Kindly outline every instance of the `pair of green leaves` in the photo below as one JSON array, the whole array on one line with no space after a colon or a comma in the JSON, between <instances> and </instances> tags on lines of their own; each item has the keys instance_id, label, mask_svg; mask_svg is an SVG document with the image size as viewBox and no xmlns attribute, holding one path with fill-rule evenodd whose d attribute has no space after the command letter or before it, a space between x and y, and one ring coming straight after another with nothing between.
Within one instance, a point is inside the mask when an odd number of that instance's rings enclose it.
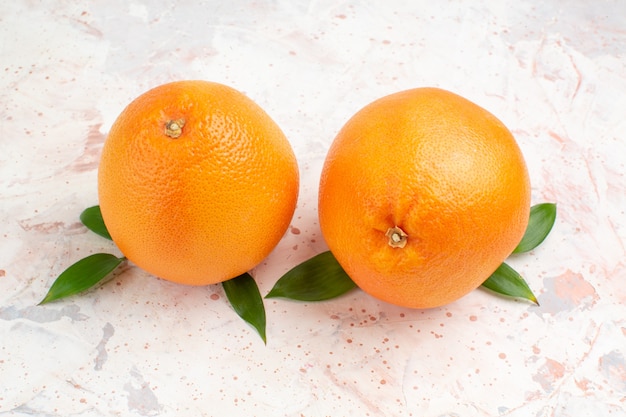
<instances>
[{"instance_id":1,"label":"pair of green leaves","mask_svg":"<svg viewBox=\"0 0 626 417\"><path fill-rule=\"evenodd\" d=\"M265 298L279 297L302 301L320 301L335 298L357 287L336 260L330 251L319 254L293 268L280 278ZM85 291L102 281L125 262L126 258L104 253L97 253L80 260L68 268L57 278L40 304L58 300ZM255 328L266 344L266 315L262 297L255 281L247 272L237 277L222 283L224 291L232 307L239 316ZM522 253L530 251L543 242L553 227L556 217L556 204L544 203L531 207L529 224L525 234L513 253ZM504 262L482 285L495 293L510 297L526 299L537 304L537 299L521 275ZM79 217L85 226L101 236L111 240L98 205L85 210Z\"/></svg>"},{"instance_id":2,"label":"pair of green leaves","mask_svg":"<svg viewBox=\"0 0 626 417\"><path fill-rule=\"evenodd\" d=\"M92 287L109 275L127 259L124 257L119 258L111 254L101 253L96 253L80 260L65 270L55 281L44 298L39 304L43 304L70 296L84 291ZM89 229L97 234L110 240L112 240L110 235L104 223L99 206L94 206L83 211L80 216L81 222Z\"/></svg>"},{"instance_id":3,"label":"pair of green leaves","mask_svg":"<svg viewBox=\"0 0 626 417\"><path fill-rule=\"evenodd\" d=\"M543 203L531 207L529 223L522 239L513 252L513 254L518 254L527 252L535 248L543 242L550 232L556 220L556 205L551 203ZM502 263L498 268L482 285L483 287L500 294L529 300L538 305L538 301L521 275L506 263Z\"/></svg>"}]
</instances>

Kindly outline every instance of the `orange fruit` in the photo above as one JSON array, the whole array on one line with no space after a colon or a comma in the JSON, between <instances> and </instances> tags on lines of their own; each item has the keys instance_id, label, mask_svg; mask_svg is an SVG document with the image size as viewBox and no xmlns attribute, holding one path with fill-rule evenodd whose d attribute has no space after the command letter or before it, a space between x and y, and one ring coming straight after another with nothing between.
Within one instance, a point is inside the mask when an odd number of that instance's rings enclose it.
<instances>
[{"instance_id":1,"label":"orange fruit","mask_svg":"<svg viewBox=\"0 0 626 417\"><path fill-rule=\"evenodd\" d=\"M477 105L451 92L434 88L418 88L386 96L366 106L355 114L340 131L332 144L323 167L319 192L319 216L321 231L332 253L346 272L361 289L375 297L393 304L415 308L437 307L454 301L481 285L511 253L523 236L529 219L530 201L529 177L523 156L511 133L496 117Z\"/></svg>"},{"instance_id":2,"label":"orange fruit","mask_svg":"<svg viewBox=\"0 0 626 417\"><path fill-rule=\"evenodd\" d=\"M141 95L124 109L112 126L104 145L98 172L98 194L103 219L113 240L127 258L141 268L159 277L182 284L203 285L220 282L237 276L256 266L272 251L284 234L294 213L299 187L299 173L294 153L284 134L268 114L241 92L221 84L203 81L180 81L161 85Z\"/></svg>"}]
</instances>

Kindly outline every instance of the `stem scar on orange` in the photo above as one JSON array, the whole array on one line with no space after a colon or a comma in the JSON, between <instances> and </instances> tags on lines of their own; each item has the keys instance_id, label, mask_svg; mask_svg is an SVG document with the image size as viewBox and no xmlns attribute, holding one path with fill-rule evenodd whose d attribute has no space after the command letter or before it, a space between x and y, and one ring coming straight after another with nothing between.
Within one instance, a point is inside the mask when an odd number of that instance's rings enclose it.
<instances>
[{"instance_id":1,"label":"stem scar on orange","mask_svg":"<svg viewBox=\"0 0 626 417\"><path fill-rule=\"evenodd\" d=\"M322 233L331 251L349 276L366 292L389 303L415 308L437 307L454 301L481 285L512 252L524 234L529 219L530 201L530 182L523 155L510 131L493 115L477 105L451 92L434 88L418 88L389 95L373 102L356 113L339 132L329 151L322 171L319 193L319 217Z\"/></svg>"},{"instance_id":2,"label":"stem scar on orange","mask_svg":"<svg viewBox=\"0 0 626 417\"><path fill-rule=\"evenodd\" d=\"M221 282L240 275L260 263L280 241L290 223L298 197L299 173L295 155L284 134L268 114L241 92L221 84L203 81L180 81L161 85L141 95L125 108L112 126L104 145L98 173L98 193L102 216L113 240L126 257L141 268L159 277L182 284L203 285Z\"/></svg>"}]
</instances>

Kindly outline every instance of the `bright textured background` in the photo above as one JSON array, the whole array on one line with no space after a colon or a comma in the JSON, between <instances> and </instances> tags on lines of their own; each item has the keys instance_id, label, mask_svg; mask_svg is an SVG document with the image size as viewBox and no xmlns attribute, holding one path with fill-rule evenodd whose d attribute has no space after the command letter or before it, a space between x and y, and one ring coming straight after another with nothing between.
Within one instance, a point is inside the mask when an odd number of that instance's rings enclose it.
<instances>
[{"instance_id":1,"label":"bright textured background","mask_svg":"<svg viewBox=\"0 0 626 417\"><path fill-rule=\"evenodd\" d=\"M0 398L0 415L93 416L512 416L624 416L626 403L626 288L624 211L626 207L626 35L623 22L626 7L622 1L329 1L59 1L15 1L4 5L0 20ZM104 286L78 297L40 307L36 306L56 276L73 262L94 252L117 252L110 243L89 232L77 222L81 210L97 203L96 176L100 150L111 123L126 104L149 88L168 81L194 78L223 82L242 91L267 110L288 135L301 165L301 194L292 226L276 250L253 272L264 295L289 268L326 249L317 221L317 183L325 154L338 129L358 108L383 95L411 87L436 86L454 91L489 109L513 131L526 157L531 174L533 203L557 202L559 219L547 241L532 253L509 260L537 293L541 307L494 296L480 289L447 307L430 310L409 310L381 303L358 291L332 301L312 304L267 299L268 345L232 311L219 285L201 288L177 286L130 267Z\"/></svg>"}]
</instances>

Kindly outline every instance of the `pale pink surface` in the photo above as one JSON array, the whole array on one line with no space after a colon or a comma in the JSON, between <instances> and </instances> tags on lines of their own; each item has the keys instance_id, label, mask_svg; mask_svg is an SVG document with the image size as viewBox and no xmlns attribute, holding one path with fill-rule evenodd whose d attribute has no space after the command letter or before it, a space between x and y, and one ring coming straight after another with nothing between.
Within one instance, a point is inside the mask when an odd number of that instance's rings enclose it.
<instances>
[{"instance_id":1,"label":"pale pink surface","mask_svg":"<svg viewBox=\"0 0 626 417\"><path fill-rule=\"evenodd\" d=\"M370 2L282 1L270 2L234 1L195 5L190 2L58 2L47 6L21 1L5 4L0 19L0 190L0 415L327 416L624 416L626 404L626 225L626 35L622 2L538 1L449 3L401 1ZM431 310L409 310L381 303L360 292L319 304L267 299L268 346L230 308L220 286L193 289L158 280L131 266L100 288L74 298L40 307L36 306L58 274L76 260L96 252L117 252L112 244L85 230L77 219L82 209L97 203L96 177L100 148L115 117L130 100L151 87L174 79L209 79L238 88L264 107L285 131L298 157L302 176L301 195L292 226L272 255L253 272L264 295L284 271L326 249L317 221L317 183L325 154L338 129L359 108L382 95L417 86L445 87L478 103L502 119L518 139L530 169L533 203L557 202L558 218L552 234L540 248L508 261L527 279L541 306L500 298L479 289L450 306Z\"/></svg>"}]
</instances>

